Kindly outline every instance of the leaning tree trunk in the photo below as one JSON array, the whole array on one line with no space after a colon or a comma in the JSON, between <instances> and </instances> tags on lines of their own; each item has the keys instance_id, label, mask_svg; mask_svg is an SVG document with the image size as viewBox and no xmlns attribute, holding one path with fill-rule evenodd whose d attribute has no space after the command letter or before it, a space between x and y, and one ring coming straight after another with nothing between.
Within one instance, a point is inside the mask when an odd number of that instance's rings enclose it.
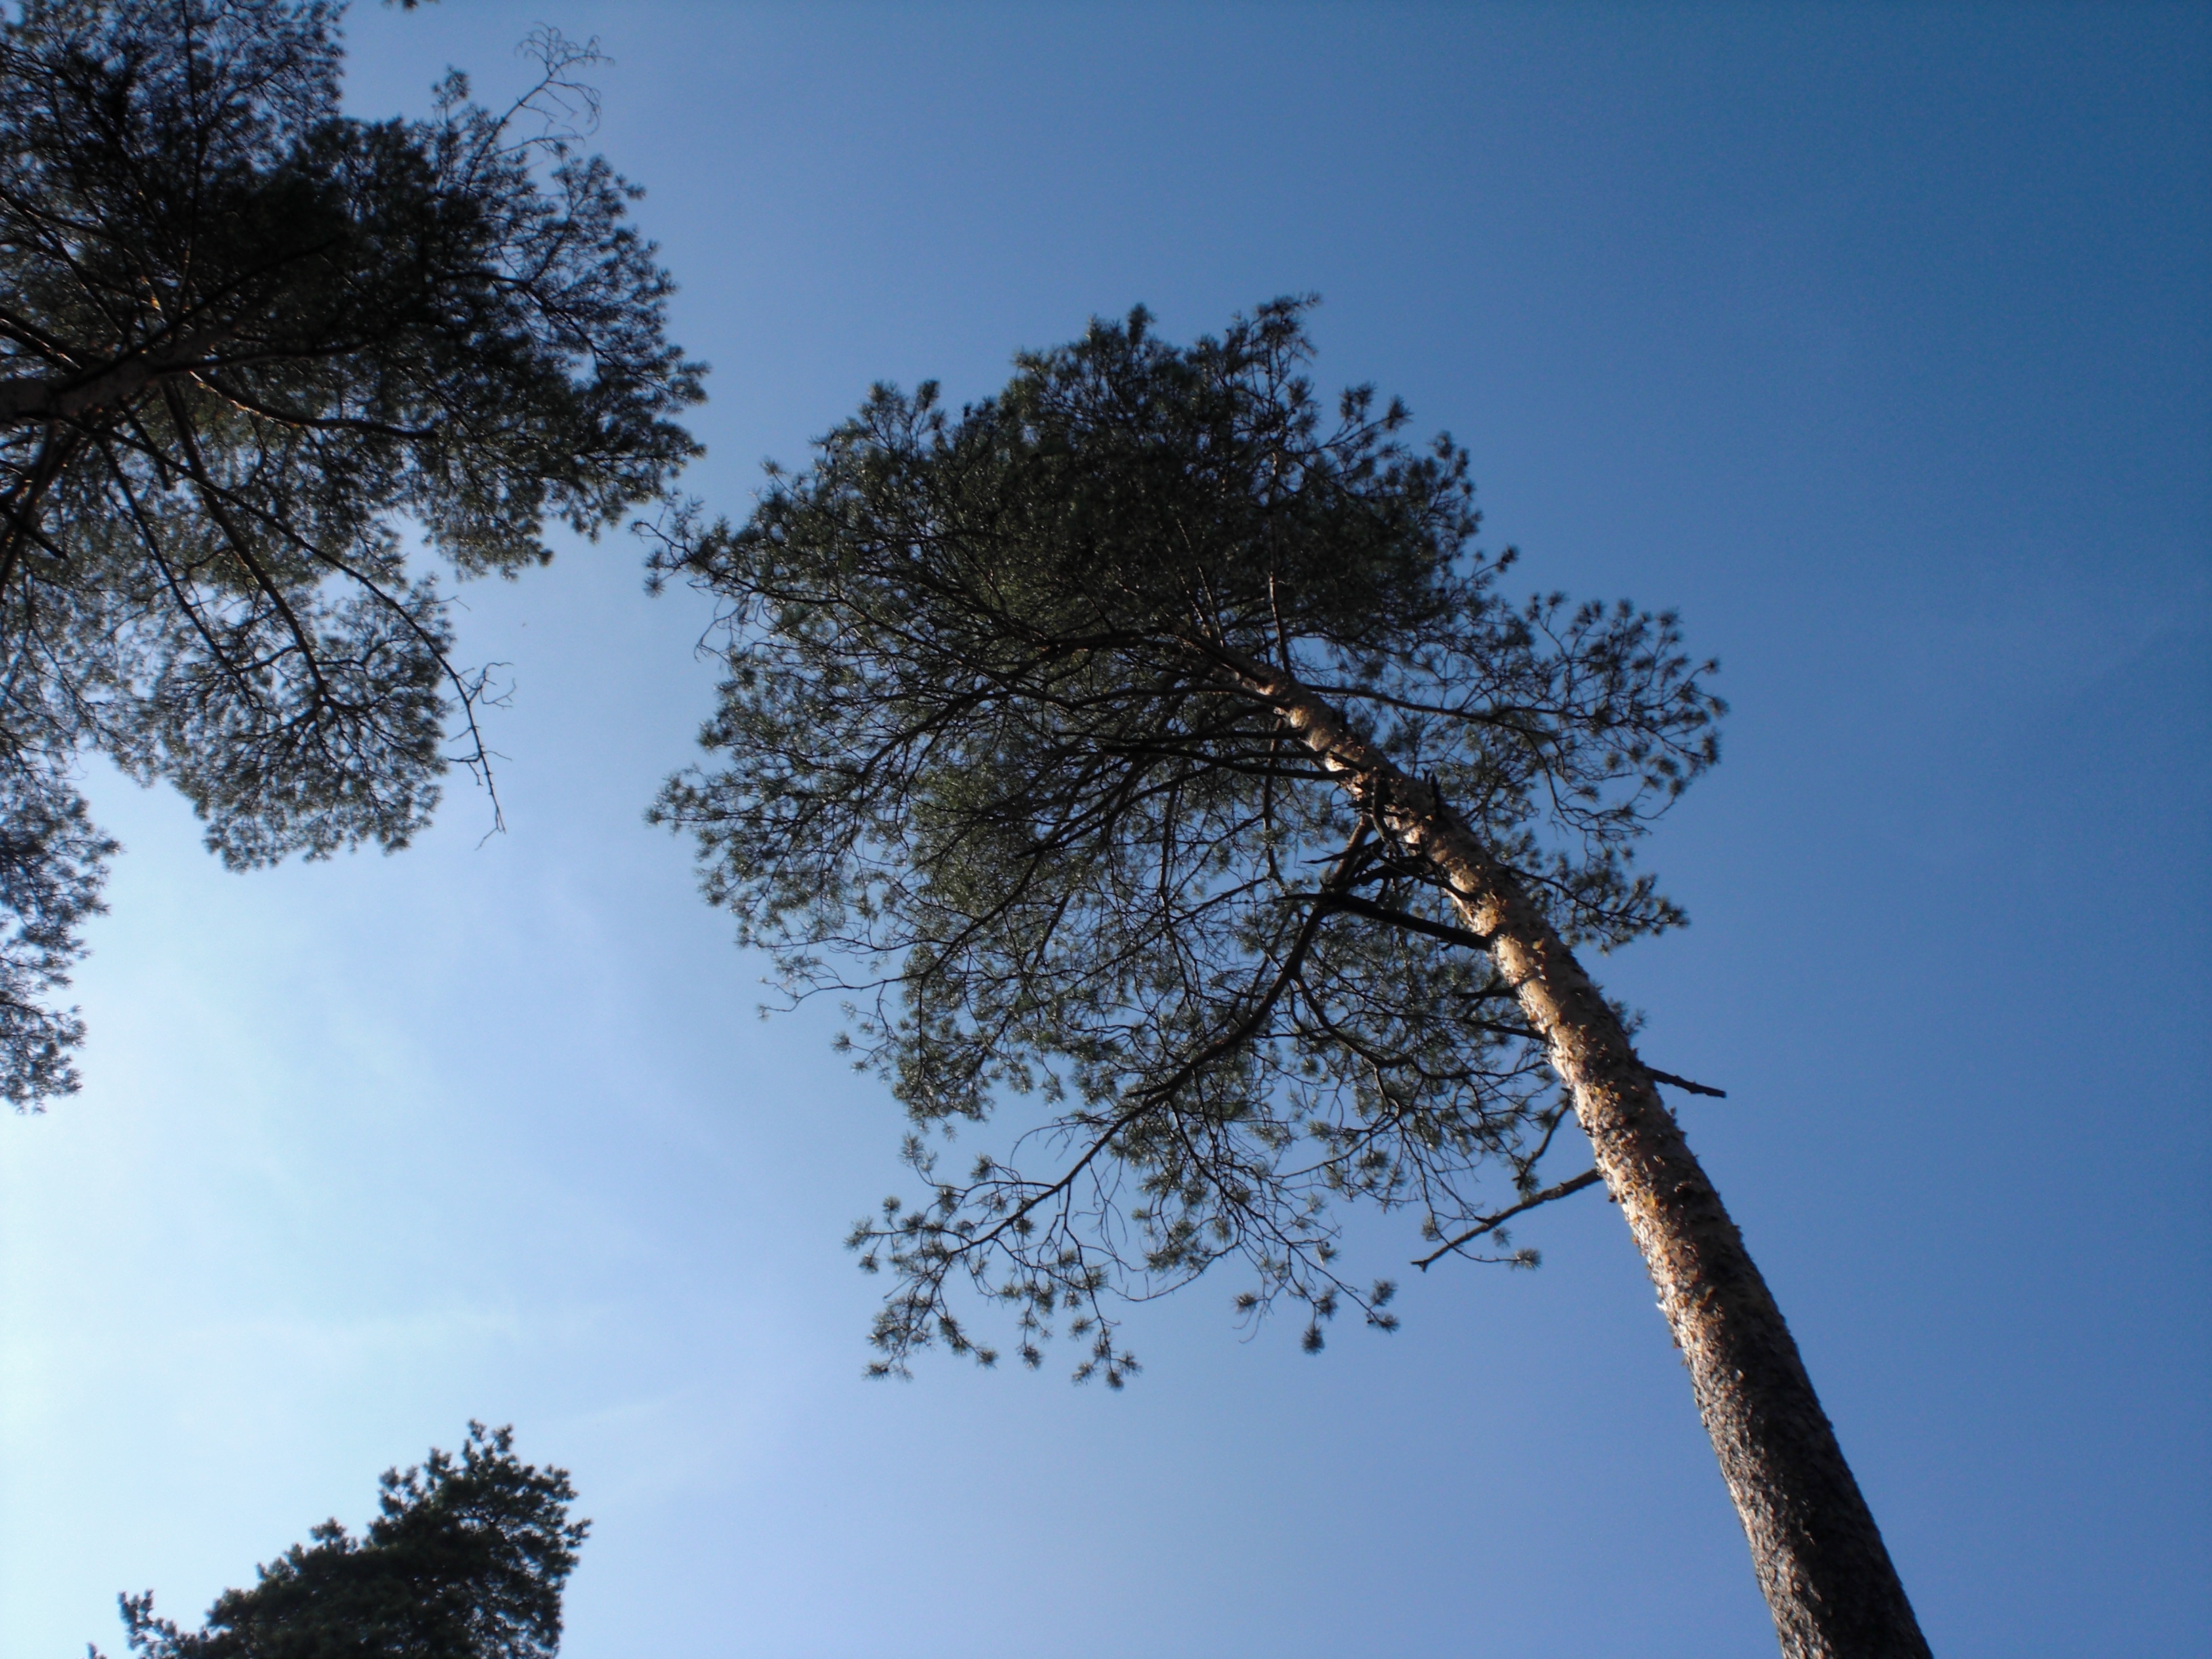
<instances>
[{"instance_id":1,"label":"leaning tree trunk","mask_svg":"<svg viewBox=\"0 0 2212 1659\"><path fill-rule=\"evenodd\" d=\"M1695 1397L1745 1530L1785 1659L1928 1659L1929 1651L1875 1522L1819 1403L1793 1339L1742 1239L1635 1051L1616 1014L1519 881L1425 784L1411 778L1356 733L1340 713L1291 677L1215 647L1208 652L1231 666L1246 692L1269 704L1398 844L1445 878L1467 927L1484 938L1568 1091L1607 1188L1624 1212L1691 1374Z\"/></svg>"}]
</instances>

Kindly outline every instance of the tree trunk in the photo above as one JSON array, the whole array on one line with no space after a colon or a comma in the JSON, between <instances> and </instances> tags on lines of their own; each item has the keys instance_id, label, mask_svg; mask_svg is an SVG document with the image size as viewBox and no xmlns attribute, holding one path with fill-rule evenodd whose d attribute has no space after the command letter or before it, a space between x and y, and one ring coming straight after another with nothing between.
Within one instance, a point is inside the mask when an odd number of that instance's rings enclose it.
<instances>
[{"instance_id":1,"label":"tree trunk","mask_svg":"<svg viewBox=\"0 0 2212 1659\"><path fill-rule=\"evenodd\" d=\"M1436 795L1360 738L1338 711L1285 674L1208 646L1250 694L1270 704L1397 843L1445 878L1467 927L1483 937L1570 1094L1607 1186L1626 1218L1692 1377L1696 1401L1742 1523L1786 1659L1928 1659L1929 1651L1875 1522L1816 1397L1792 1336L1741 1237L1609 1005L1516 878Z\"/></svg>"}]
</instances>

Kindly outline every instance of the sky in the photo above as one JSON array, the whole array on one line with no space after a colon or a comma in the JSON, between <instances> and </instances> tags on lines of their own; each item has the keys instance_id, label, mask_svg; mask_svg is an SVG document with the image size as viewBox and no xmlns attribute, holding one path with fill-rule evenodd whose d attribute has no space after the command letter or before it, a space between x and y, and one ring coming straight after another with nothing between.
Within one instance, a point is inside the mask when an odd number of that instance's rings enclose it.
<instances>
[{"instance_id":1,"label":"sky","mask_svg":"<svg viewBox=\"0 0 2212 1659\"><path fill-rule=\"evenodd\" d=\"M514 45L541 21L602 44L600 149L648 191L635 213L680 282L673 333L713 367L689 489L742 514L766 456L795 461L879 379L988 392L1010 358L1142 301L1181 339L1277 295L1315 291L1322 383L1374 382L1470 447L1491 547L1518 546L1528 586L1677 607L1733 706L1722 763L1658 829L1646 855L1693 925L1596 963L1654 1063L1729 1090L1680 1114L1787 1314L1936 1651L1948 1657L2191 1654L2212 1644L2212 1139L2206 861L2212 835L2212 11L2202 6L706 5L455 0L351 15L350 107L418 114L449 63L494 100L522 83ZM840 1240L904 1176L886 1090L832 1053L833 1010L761 1020L763 969L697 896L687 848L641 817L712 704L700 598L644 593L638 548L619 536L466 594L463 654L508 665L515 696L493 726L507 828L457 778L434 831L404 854L227 875L179 799L88 770L94 812L126 845L75 990L90 1025L83 1092L0 1133L0 1659L118 1647L114 1595L149 1587L185 1621L322 1518L368 1519L377 1474L488 1420L573 1474L594 1528L568 1597L568 1656L1755 1656L1774 1639L1682 1370L1619 1214L1595 1194L1530 1218L1542 1268L1405 1270L1411 1221L1357 1221L1353 1263L1407 1279L1395 1335L1346 1327L1307 1357L1294 1322L1240 1330L1227 1276L1133 1314L1143 1375L1122 1393L933 1357L905 1384L863 1378L873 1295Z\"/></svg>"}]
</instances>

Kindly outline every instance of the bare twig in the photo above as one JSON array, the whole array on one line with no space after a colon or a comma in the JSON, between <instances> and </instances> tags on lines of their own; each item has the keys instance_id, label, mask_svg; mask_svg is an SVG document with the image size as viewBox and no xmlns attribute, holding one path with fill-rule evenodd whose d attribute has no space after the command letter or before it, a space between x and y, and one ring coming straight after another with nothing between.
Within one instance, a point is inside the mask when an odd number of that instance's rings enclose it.
<instances>
[{"instance_id":1,"label":"bare twig","mask_svg":"<svg viewBox=\"0 0 2212 1659\"><path fill-rule=\"evenodd\" d=\"M1600 1172L1595 1168L1581 1175L1547 1188L1504 1210L1483 1218L1476 1226L1443 1244L1429 1255L1412 1263L1424 1271L1437 1260L1494 1230L1509 1218L1540 1206L1561 1199L1601 1181Z\"/></svg>"},{"instance_id":2,"label":"bare twig","mask_svg":"<svg viewBox=\"0 0 2212 1659\"><path fill-rule=\"evenodd\" d=\"M1647 1062L1643 1068L1654 1081L1673 1086L1692 1094L1717 1098L1727 1098L1727 1091L1699 1084L1651 1066Z\"/></svg>"}]
</instances>

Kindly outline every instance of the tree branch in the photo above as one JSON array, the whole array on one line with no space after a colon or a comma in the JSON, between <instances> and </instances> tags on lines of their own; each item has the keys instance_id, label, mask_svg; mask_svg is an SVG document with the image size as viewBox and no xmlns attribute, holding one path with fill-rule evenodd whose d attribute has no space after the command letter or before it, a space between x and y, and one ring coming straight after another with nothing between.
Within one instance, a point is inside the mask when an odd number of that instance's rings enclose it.
<instances>
[{"instance_id":1,"label":"tree branch","mask_svg":"<svg viewBox=\"0 0 2212 1659\"><path fill-rule=\"evenodd\" d=\"M1727 1098L1727 1091L1699 1084L1652 1067L1647 1064L1643 1065L1644 1071L1654 1081L1673 1086L1692 1094L1717 1098Z\"/></svg>"},{"instance_id":2,"label":"tree branch","mask_svg":"<svg viewBox=\"0 0 2212 1659\"><path fill-rule=\"evenodd\" d=\"M1342 910L1449 943L1480 950L1487 950L1490 941L1480 934L1424 918L1352 895L1310 894L1294 893L1283 896L1289 902L1313 902L1322 910Z\"/></svg>"},{"instance_id":3,"label":"tree branch","mask_svg":"<svg viewBox=\"0 0 2212 1659\"><path fill-rule=\"evenodd\" d=\"M235 331L235 325L227 324L179 340L164 351L137 354L105 365L88 374L54 378L20 378L0 380L0 425L70 418L133 396L157 380L210 368L209 349Z\"/></svg>"},{"instance_id":4,"label":"tree branch","mask_svg":"<svg viewBox=\"0 0 2212 1659\"><path fill-rule=\"evenodd\" d=\"M1509 1218L1544 1204L1560 1200L1601 1180L1601 1172L1594 1168L1579 1176L1547 1188L1503 1211L1486 1218L1470 1230L1443 1244L1426 1256L1417 1259L1412 1263L1425 1272L1434 1261L1484 1235L1492 1231Z\"/></svg>"}]
</instances>

